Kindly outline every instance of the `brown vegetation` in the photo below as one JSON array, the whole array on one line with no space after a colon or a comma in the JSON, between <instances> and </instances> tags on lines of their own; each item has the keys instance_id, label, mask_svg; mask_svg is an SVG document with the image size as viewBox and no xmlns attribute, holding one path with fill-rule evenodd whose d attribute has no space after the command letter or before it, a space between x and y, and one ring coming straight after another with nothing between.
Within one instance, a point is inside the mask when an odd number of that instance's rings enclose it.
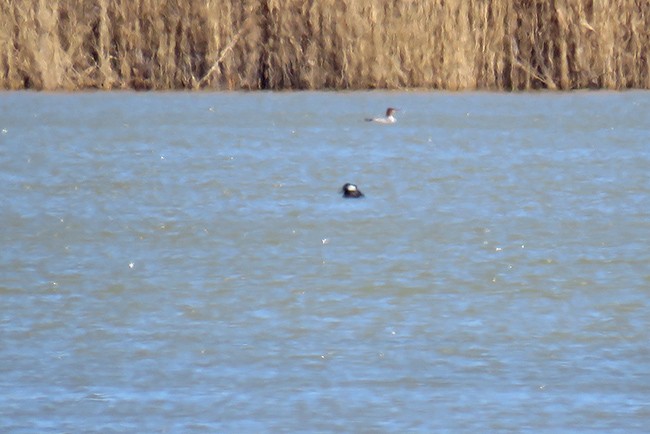
<instances>
[{"instance_id":1,"label":"brown vegetation","mask_svg":"<svg viewBox=\"0 0 650 434\"><path fill-rule=\"evenodd\" d=\"M650 1L644 0L207 0L3 0L0 5L0 89L68 89L93 88L112 89L311 89L426 88L449 89L501 89L650 88Z\"/></svg>"}]
</instances>

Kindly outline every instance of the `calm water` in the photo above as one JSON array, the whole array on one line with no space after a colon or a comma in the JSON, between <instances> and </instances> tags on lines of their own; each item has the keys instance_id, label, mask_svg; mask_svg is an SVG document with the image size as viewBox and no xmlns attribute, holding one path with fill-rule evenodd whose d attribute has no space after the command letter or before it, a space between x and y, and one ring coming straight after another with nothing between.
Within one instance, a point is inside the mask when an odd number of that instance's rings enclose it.
<instances>
[{"instance_id":1,"label":"calm water","mask_svg":"<svg viewBox=\"0 0 650 434\"><path fill-rule=\"evenodd\" d=\"M0 93L0 424L3 432L449 432L579 432L642 433L650 424L650 92L553 94L409 93L92 93L86 94ZM383 126L362 122L363 117L381 114L389 104L401 108L396 125ZM355 182L367 198L344 201L336 191L346 182Z\"/></svg>"}]
</instances>

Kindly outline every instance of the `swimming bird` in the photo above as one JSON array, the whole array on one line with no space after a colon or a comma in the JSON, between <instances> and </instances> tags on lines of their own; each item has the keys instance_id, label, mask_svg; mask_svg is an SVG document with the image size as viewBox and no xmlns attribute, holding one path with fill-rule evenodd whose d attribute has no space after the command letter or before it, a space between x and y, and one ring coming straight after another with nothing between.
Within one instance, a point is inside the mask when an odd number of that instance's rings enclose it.
<instances>
[{"instance_id":1,"label":"swimming bird","mask_svg":"<svg viewBox=\"0 0 650 434\"><path fill-rule=\"evenodd\" d=\"M344 198L360 198L364 197L364 194L359 190L355 184L347 183L342 186L341 193L342 193Z\"/></svg>"},{"instance_id":2,"label":"swimming bird","mask_svg":"<svg viewBox=\"0 0 650 434\"><path fill-rule=\"evenodd\" d=\"M365 121L386 124L391 124L396 122L396 118L394 117L394 113L400 110L390 107L388 108L387 108L385 117L371 118L365 118Z\"/></svg>"}]
</instances>

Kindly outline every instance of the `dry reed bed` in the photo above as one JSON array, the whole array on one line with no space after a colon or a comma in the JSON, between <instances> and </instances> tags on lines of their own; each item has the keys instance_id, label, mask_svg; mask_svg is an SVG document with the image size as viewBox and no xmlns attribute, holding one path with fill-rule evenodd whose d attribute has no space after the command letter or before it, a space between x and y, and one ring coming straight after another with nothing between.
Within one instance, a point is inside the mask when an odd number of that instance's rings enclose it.
<instances>
[{"instance_id":1,"label":"dry reed bed","mask_svg":"<svg viewBox=\"0 0 650 434\"><path fill-rule=\"evenodd\" d=\"M378 88L501 89L650 88L650 2L644 0L196 0L11 0L0 3L0 87L7 89L78 89L82 88L191 89L202 88L225 89L357 89Z\"/></svg>"}]
</instances>

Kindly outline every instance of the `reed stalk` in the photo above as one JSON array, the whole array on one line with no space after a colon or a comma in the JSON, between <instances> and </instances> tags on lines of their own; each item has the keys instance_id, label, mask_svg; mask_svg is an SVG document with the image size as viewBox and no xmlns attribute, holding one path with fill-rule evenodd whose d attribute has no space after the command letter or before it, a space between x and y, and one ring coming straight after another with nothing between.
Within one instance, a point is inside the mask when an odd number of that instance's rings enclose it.
<instances>
[{"instance_id":1,"label":"reed stalk","mask_svg":"<svg viewBox=\"0 0 650 434\"><path fill-rule=\"evenodd\" d=\"M650 88L650 2L644 0L197 0L7 0L0 2L0 88L8 89L70 90L91 88L106 89L387 89L419 88L461 90L481 89L504 90L604 88L609 89Z\"/></svg>"}]
</instances>

